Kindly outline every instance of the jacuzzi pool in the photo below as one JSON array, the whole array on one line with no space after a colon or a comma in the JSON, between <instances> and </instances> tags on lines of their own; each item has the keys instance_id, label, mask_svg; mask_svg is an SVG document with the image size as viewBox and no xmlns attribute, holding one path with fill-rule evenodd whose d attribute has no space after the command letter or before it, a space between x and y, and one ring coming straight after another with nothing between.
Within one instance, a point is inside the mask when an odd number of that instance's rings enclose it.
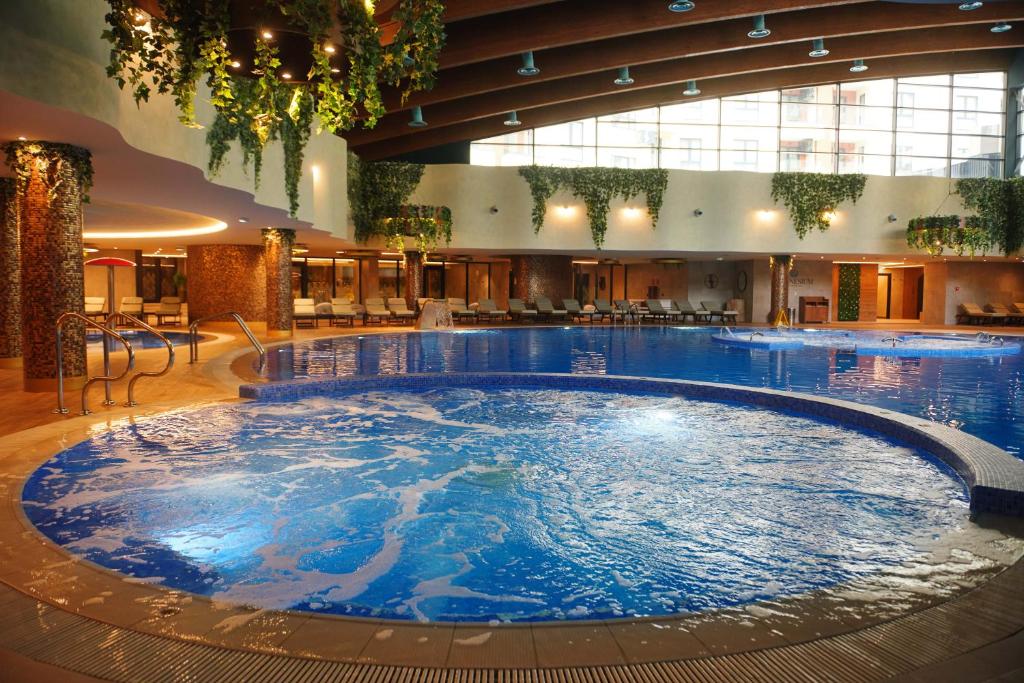
<instances>
[{"instance_id":1,"label":"jacuzzi pool","mask_svg":"<svg viewBox=\"0 0 1024 683\"><path fill-rule=\"evenodd\" d=\"M451 333L375 334L329 338L274 347L269 351L266 378L273 380L318 377L444 372L541 372L622 375L708 381L806 392L885 408L949 425L1002 447L1019 458L1024 455L1024 354L983 357L888 357L859 354L842 346L846 341L879 342L893 332L806 331L802 350L766 351L726 347L711 340L720 328L574 326L565 328L513 328L501 330L457 330Z\"/></svg>"},{"instance_id":2,"label":"jacuzzi pool","mask_svg":"<svg viewBox=\"0 0 1024 683\"><path fill-rule=\"evenodd\" d=\"M122 336L132 345L134 350L165 347L164 342L151 333L145 330L117 329L118 334ZM112 351L124 351L123 345L115 339L103 335L99 332L90 331L87 335L87 344L99 346L102 339L106 339L108 348ZM162 334L170 340L173 346L187 345L189 336L188 332L174 332L160 330ZM198 336L199 341L205 341L206 337Z\"/></svg>"},{"instance_id":3,"label":"jacuzzi pool","mask_svg":"<svg viewBox=\"0 0 1024 683\"><path fill-rule=\"evenodd\" d=\"M39 530L72 552L135 577L234 603L359 616L436 621L537 621L671 615L760 601L878 576L912 589L930 590L945 571L961 582L965 570L986 564L977 558L931 561L931 544L968 524L966 491L951 470L919 450L833 422L748 405L632 391L501 385L445 387L424 391L385 384L378 388L331 392L294 400L225 405L171 414L116 428L62 452L36 470L23 489L24 510Z\"/></svg>"}]
</instances>

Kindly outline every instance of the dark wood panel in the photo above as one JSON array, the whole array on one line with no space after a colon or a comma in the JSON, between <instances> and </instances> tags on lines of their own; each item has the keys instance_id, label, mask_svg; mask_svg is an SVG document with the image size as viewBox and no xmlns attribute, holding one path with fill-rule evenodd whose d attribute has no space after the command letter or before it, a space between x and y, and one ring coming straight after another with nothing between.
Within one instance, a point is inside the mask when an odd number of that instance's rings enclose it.
<instances>
[{"instance_id":1,"label":"dark wood panel","mask_svg":"<svg viewBox=\"0 0 1024 683\"><path fill-rule=\"evenodd\" d=\"M602 71L612 72L620 67L715 52L771 45L822 37L853 35L904 28L926 28L971 23L990 24L998 20L1011 20L1024 17L1024 0L990 3L977 10L963 13L952 6L876 3L785 12L772 15L767 22L773 33L767 38L754 40L745 36L751 27L750 18L726 20L712 28L704 25L678 27L645 33L641 40L631 35L540 51L535 54L541 73L526 79L515 72L520 63L518 55L441 70L434 90L413 94L407 104L424 106L452 99L514 87L523 87L549 80ZM384 88L385 105L389 111L401 108L399 91Z\"/></svg>"},{"instance_id":2,"label":"dark wood panel","mask_svg":"<svg viewBox=\"0 0 1024 683\"><path fill-rule=\"evenodd\" d=\"M665 86L578 100L519 112L527 127L537 127L647 107L788 87L806 86L837 81L867 80L905 75L919 75L1008 69L1016 50L1003 48L876 59L872 61L871 70L858 79L853 77L845 63L812 65L705 80L701 84L702 94L697 97L684 97L678 85ZM448 126L435 130L428 129L378 142L352 147L356 153L368 159L379 159L451 142L480 139L509 132L498 116L458 125Z\"/></svg>"},{"instance_id":3,"label":"dark wood panel","mask_svg":"<svg viewBox=\"0 0 1024 683\"><path fill-rule=\"evenodd\" d=\"M613 84L614 74L605 72L547 82L444 102L425 109L424 114L431 127L435 128L503 114L509 111L530 109L572 100L681 83L689 79L705 79L807 64L850 62L856 58L870 59L917 54L1016 46L1024 44L1024 35L1012 32L994 34L984 27L969 25L932 29L902 30L833 39L828 42L830 53L827 57L814 59L807 56L809 45L804 42L728 52L653 63L634 68L630 73L637 83L627 88ZM382 118L374 129L352 131L345 136L354 145L361 145L408 133L408 112L401 111Z\"/></svg>"}]
</instances>

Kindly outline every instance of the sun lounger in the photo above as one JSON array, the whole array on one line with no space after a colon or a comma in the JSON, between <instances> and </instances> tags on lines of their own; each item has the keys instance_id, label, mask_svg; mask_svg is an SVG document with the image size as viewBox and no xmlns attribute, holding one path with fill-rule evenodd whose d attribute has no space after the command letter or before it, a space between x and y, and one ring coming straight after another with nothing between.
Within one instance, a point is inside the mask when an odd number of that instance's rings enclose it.
<instances>
[{"instance_id":1,"label":"sun lounger","mask_svg":"<svg viewBox=\"0 0 1024 683\"><path fill-rule=\"evenodd\" d=\"M331 298L331 310L330 325L334 325L339 322L345 322L350 326L354 326L355 319L359 314L356 310L351 302L348 298Z\"/></svg>"},{"instance_id":2,"label":"sun lounger","mask_svg":"<svg viewBox=\"0 0 1024 683\"><path fill-rule=\"evenodd\" d=\"M978 304L971 302L965 302L958 305L958 312L956 318L957 323L965 322L968 324L985 324L983 323L998 324L1004 322L1007 316L985 311Z\"/></svg>"},{"instance_id":3,"label":"sun lounger","mask_svg":"<svg viewBox=\"0 0 1024 683\"><path fill-rule=\"evenodd\" d=\"M398 297L387 298L387 307L391 312L392 316L388 322L396 322L400 324L411 324L415 317L415 311L409 309L404 298Z\"/></svg>"},{"instance_id":4,"label":"sun lounger","mask_svg":"<svg viewBox=\"0 0 1024 683\"><path fill-rule=\"evenodd\" d=\"M553 305L549 298L541 296L535 298L535 304L539 315L548 319L561 318L565 318L568 314L566 310L562 309L554 309Z\"/></svg>"},{"instance_id":5,"label":"sun lounger","mask_svg":"<svg viewBox=\"0 0 1024 683\"><path fill-rule=\"evenodd\" d=\"M562 303L568 317L577 321L582 322L583 318L587 318L592 325L594 313L583 310L576 299L563 299Z\"/></svg>"},{"instance_id":6,"label":"sun lounger","mask_svg":"<svg viewBox=\"0 0 1024 683\"><path fill-rule=\"evenodd\" d=\"M614 317L614 310L608 300L604 299L594 299L595 315L599 316L603 320L606 315L609 319Z\"/></svg>"},{"instance_id":7,"label":"sun lounger","mask_svg":"<svg viewBox=\"0 0 1024 683\"><path fill-rule=\"evenodd\" d=\"M174 319L176 323L180 324L181 320L181 314L182 302L179 297L163 297L160 299L159 308L151 314L156 318L157 325L165 324L166 320L170 319Z\"/></svg>"},{"instance_id":8,"label":"sun lounger","mask_svg":"<svg viewBox=\"0 0 1024 683\"><path fill-rule=\"evenodd\" d=\"M522 322L528 320L536 320L538 316L538 311L533 309L528 309L522 299L509 298L509 315L512 320Z\"/></svg>"},{"instance_id":9,"label":"sun lounger","mask_svg":"<svg viewBox=\"0 0 1024 683\"><path fill-rule=\"evenodd\" d=\"M730 322L736 322L738 315L738 311L728 310L723 307L718 307L712 302L700 301L702 308L709 313L708 320L711 321L717 315L723 323Z\"/></svg>"},{"instance_id":10,"label":"sun lounger","mask_svg":"<svg viewBox=\"0 0 1024 683\"><path fill-rule=\"evenodd\" d=\"M315 306L314 299L310 298L295 298L293 305L293 317L296 328L303 327L307 327L311 328L318 325L318 319Z\"/></svg>"},{"instance_id":11,"label":"sun lounger","mask_svg":"<svg viewBox=\"0 0 1024 683\"><path fill-rule=\"evenodd\" d=\"M454 321L464 321L475 322L477 319L477 311L467 307L465 299L448 297L447 302L448 306L452 314Z\"/></svg>"},{"instance_id":12,"label":"sun lounger","mask_svg":"<svg viewBox=\"0 0 1024 683\"><path fill-rule=\"evenodd\" d=\"M105 305L106 301L105 297L84 297L84 315L90 318L100 319L105 317Z\"/></svg>"},{"instance_id":13,"label":"sun lounger","mask_svg":"<svg viewBox=\"0 0 1024 683\"><path fill-rule=\"evenodd\" d=\"M365 325L374 320L382 324L391 320L391 312L385 305L384 299L380 297L372 297L365 300Z\"/></svg>"},{"instance_id":14,"label":"sun lounger","mask_svg":"<svg viewBox=\"0 0 1024 683\"><path fill-rule=\"evenodd\" d=\"M481 299L478 304L477 315L489 321L504 321L507 315L507 310L497 309L493 299Z\"/></svg>"},{"instance_id":15,"label":"sun lounger","mask_svg":"<svg viewBox=\"0 0 1024 683\"><path fill-rule=\"evenodd\" d=\"M667 323L669 319L669 310L664 307L660 300L654 299L647 299L645 303L648 310L647 318L648 317L656 322Z\"/></svg>"}]
</instances>

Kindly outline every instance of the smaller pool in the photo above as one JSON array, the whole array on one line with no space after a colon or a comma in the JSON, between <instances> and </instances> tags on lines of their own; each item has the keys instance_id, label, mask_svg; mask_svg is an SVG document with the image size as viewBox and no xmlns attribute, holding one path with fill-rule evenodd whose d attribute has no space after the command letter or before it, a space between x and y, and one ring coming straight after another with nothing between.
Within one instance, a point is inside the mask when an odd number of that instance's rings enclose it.
<instances>
[{"instance_id":1,"label":"smaller pool","mask_svg":"<svg viewBox=\"0 0 1024 683\"><path fill-rule=\"evenodd\" d=\"M145 349L163 347L164 342L151 333L145 330L129 330L119 329L117 333L121 335L136 349ZM165 332L161 331L171 342L175 346L188 344L188 332ZM87 337L87 344L99 347L103 335L99 332L88 332ZM117 340L107 337L107 346L112 351L124 351L123 347ZM199 342L204 341L207 337L199 336Z\"/></svg>"},{"instance_id":2,"label":"smaller pool","mask_svg":"<svg viewBox=\"0 0 1024 683\"><path fill-rule=\"evenodd\" d=\"M906 334L808 329L737 329L724 328L711 337L714 342L725 346L772 351L789 350L800 350L806 347L828 348L865 355L914 358L923 357L973 358L1013 355L1020 353L1021 347L1019 343L999 336L982 333L975 336Z\"/></svg>"}]
</instances>

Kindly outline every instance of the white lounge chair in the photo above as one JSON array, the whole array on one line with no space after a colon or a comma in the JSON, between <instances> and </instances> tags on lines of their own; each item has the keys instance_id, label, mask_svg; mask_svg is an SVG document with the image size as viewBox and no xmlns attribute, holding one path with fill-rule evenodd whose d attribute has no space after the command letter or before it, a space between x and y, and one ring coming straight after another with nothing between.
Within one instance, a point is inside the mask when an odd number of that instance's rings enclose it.
<instances>
[{"instance_id":1,"label":"white lounge chair","mask_svg":"<svg viewBox=\"0 0 1024 683\"><path fill-rule=\"evenodd\" d=\"M536 310L528 309L522 299L509 298L509 315L511 320L522 322L528 320L536 320L538 313Z\"/></svg>"},{"instance_id":2,"label":"white lounge chair","mask_svg":"<svg viewBox=\"0 0 1024 683\"><path fill-rule=\"evenodd\" d=\"M180 324L181 318L182 300L178 297L161 297L158 309L151 314L155 316L158 326L164 324L166 320L174 318L176 324Z\"/></svg>"},{"instance_id":3,"label":"white lounge chair","mask_svg":"<svg viewBox=\"0 0 1024 683\"><path fill-rule=\"evenodd\" d=\"M398 297L387 298L387 307L391 312L392 316L388 322L395 322L407 324L411 324L416 315L415 311L409 309L404 298Z\"/></svg>"},{"instance_id":4,"label":"white lounge chair","mask_svg":"<svg viewBox=\"0 0 1024 683\"><path fill-rule=\"evenodd\" d=\"M351 301L347 298L331 298L331 316L329 324L333 326L339 321L347 322L349 326L354 326L355 319L359 314L354 307Z\"/></svg>"},{"instance_id":5,"label":"white lounge chair","mask_svg":"<svg viewBox=\"0 0 1024 683\"><path fill-rule=\"evenodd\" d=\"M100 319L106 316L105 305L106 301L105 297L84 297L84 313L87 317Z\"/></svg>"},{"instance_id":6,"label":"white lounge chair","mask_svg":"<svg viewBox=\"0 0 1024 683\"><path fill-rule=\"evenodd\" d=\"M312 328L318 325L318 319L314 299L310 298L295 298L293 305L293 318L296 328L303 327L307 327Z\"/></svg>"},{"instance_id":7,"label":"white lounge chair","mask_svg":"<svg viewBox=\"0 0 1024 683\"><path fill-rule=\"evenodd\" d=\"M477 311L478 317L482 317L489 321L496 321L494 320L504 321L507 314L507 310L497 309L493 299L480 299Z\"/></svg>"},{"instance_id":8,"label":"white lounge chair","mask_svg":"<svg viewBox=\"0 0 1024 683\"><path fill-rule=\"evenodd\" d=\"M447 303L450 310L455 321L459 321L466 320L471 322L475 322L477 318L477 311L467 307L465 299L452 297L448 297Z\"/></svg>"},{"instance_id":9,"label":"white lounge chair","mask_svg":"<svg viewBox=\"0 0 1024 683\"><path fill-rule=\"evenodd\" d=\"M384 299L380 297L370 297L365 300L365 325L374 320L382 324L391 319L391 311L385 305Z\"/></svg>"}]
</instances>

